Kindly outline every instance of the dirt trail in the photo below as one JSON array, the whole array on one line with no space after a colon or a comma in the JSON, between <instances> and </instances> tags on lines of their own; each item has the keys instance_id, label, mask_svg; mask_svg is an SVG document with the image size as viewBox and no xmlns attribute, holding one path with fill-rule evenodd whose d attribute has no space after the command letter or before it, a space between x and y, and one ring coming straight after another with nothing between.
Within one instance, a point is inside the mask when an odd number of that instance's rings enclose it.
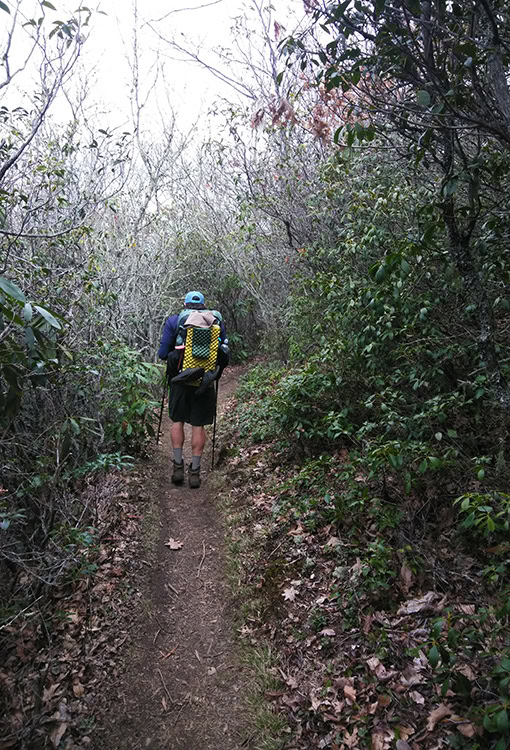
<instances>
[{"instance_id":1,"label":"dirt trail","mask_svg":"<svg viewBox=\"0 0 510 750\"><path fill-rule=\"evenodd\" d=\"M171 750L231 750L251 747L248 728L243 726L246 677L237 659L232 620L232 603L226 580L223 530L208 475L210 467L211 436L203 461L201 489L191 491L186 484L177 489L170 483L170 423L166 417L164 429L148 479L154 502L160 509L154 513L154 523L159 525L159 533L154 533L154 553L142 605L148 610L135 617L137 633L133 639L134 645L121 679L112 692L110 709L99 731L100 750ZM227 371L221 381L219 406L235 389L236 373ZM182 548L175 551L164 545L171 538L182 543ZM190 436L186 435L185 460L190 460Z\"/></svg>"}]
</instances>

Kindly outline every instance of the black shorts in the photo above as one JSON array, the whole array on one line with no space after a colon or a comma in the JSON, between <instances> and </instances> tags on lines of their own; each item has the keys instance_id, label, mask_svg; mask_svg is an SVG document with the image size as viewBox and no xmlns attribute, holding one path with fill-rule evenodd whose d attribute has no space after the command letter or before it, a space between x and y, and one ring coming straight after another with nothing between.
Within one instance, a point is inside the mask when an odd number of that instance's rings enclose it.
<instances>
[{"instance_id":1,"label":"black shorts","mask_svg":"<svg viewBox=\"0 0 510 750\"><path fill-rule=\"evenodd\" d=\"M184 422L196 426L202 426L212 424L214 420L215 411L216 395L214 385L209 386L203 394L197 397L196 393L197 387L177 383L171 384L169 394L169 415L171 420L175 422Z\"/></svg>"}]
</instances>

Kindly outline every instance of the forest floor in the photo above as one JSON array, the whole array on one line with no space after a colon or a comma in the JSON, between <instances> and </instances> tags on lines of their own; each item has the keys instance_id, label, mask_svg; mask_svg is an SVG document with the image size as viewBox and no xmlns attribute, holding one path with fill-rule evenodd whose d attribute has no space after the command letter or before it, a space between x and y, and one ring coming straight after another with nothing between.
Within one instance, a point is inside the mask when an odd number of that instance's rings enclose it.
<instances>
[{"instance_id":1,"label":"forest floor","mask_svg":"<svg viewBox=\"0 0 510 750\"><path fill-rule=\"evenodd\" d=\"M506 617L497 613L501 584L484 585L483 564L460 538L447 503L437 522L411 499L369 505L369 512L329 518L347 497L341 470L350 465L347 449L301 466L299 455L286 461L277 440L260 443L242 441L238 414L245 395L234 396L241 369L232 368L223 376L220 389L216 470L211 474L211 440L204 458L200 490L171 485L170 423L166 417L160 441L133 471L111 472L81 488L80 502L94 503L98 542L90 552L95 574L84 573L55 590L41 617L18 618L5 630L8 644L0 671L0 688L6 687L5 729L0 715L0 750L144 750L288 750L370 748L374 750L424 750L504 747L508 713L496 699L497 681L508 681L510 658L501 658L508 635ZM368 485L368 476L359 472L354 481ZM376 523L390 528L386 539ZM496 553L508 554L507 542Z\"/></svg>"},{"instance_id":2,"label":"forest floor","mask_svg":"<svg viewBox=\"0 0 510 750\"><path fill-rule=\"evenodd\" d=\"M95 731L95 745L103 750L137 750L141 748L187 750L229 750L251 746L244 707L248 675L241 664L234 636L232 601L225 570L224 533L210 478L211 440L204 456L201 489L190 490L186 483L179 488L170 483L170 422L165 418L163 432L144 479L151 499L143 523L146 540L145 567L147 573L140 578L141 594L137 599L135 619L130 628L132 648L128 650L123 666L104 698L102 714ZM222 380L219 395L223 402L234 390L237 378L235 371L229 371ZM184 459L189 459L190 437L187 433Z\"/></svg>"}]
</instances>

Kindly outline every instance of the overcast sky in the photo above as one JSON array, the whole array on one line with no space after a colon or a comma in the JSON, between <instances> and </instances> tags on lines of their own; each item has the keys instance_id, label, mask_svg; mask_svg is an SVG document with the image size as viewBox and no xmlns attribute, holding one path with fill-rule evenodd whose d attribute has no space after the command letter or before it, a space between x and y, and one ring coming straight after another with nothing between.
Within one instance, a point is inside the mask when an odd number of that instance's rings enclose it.
<instances>
[{"instance_id":1,"label":"overcast sky","mask_svg":"<svg viewBox=\"0 0 510 750\"><path fill-rule=\"evenodd\" d=\"M196 122L199 129L208 128L207 112L219 97L225 97L230 101L243 101L236 92L206 70L171 48L167 40L174 39L186 49L199 51L201 58L238 77L239 71L219 62L212 50L222 46L227 52L234 48L236 41L244 47L250 43L261 48L256 35L262 29L253 7L253 0L137 0L95 0L85 0L80 4L104 13L93 12L90 25L84 30L86 38L79 66L75 69L67 85L70 100L76 99L77 90L89 89L84 105L90 122L97 122L97 127L132 129L132 70L134 35L136 29L138 44L140 72L140 92L142 101L154 84L156 73L156 60L158 72L157 82L145 106L142 129L156 131L173 110L179 131L188 131ZM34 69L17 77L15 83L0 92L0 99L10 107L23 106L30 108L28 102L37 90L34 80ZM274 0L270 30L274 40L274 21L291 30L303 15L303 0ZM76 13L80 0L46 0L45 27L49 30L56 19L64 21ZM70 120L71 110L64 97L60 97L51 110L52 117L62 122ZM40 17L41 0L21 0L20 10L25 19ZM28 38L26 30L20 28L11 47L12 59L24 54ZM6 32L18 0L3 0L11 9L11 15L0 9L0 33ZM247 39L236 23L236 17L249 16L253 32ZM269 5L269 0L255 0L260 4ZM134 22L137 8L138 22Z\"/></svg>"},{"instance_id":2,"label":"overcast sky","mask_svg":"<svg viewBox=\"0 0 510 750\"><path fill-rule=\"evenodd\" d=\"M84 48L81 69L90 89L89 101L103 102L101 108L111 125L129 124L132 93L132 72L128 60L132 60L134 32L136 26L140 56L140 87L142 95L146 94L154 80L156 58L161 66L157 85L146 107L145 127L157 126L157 120L172 108L175 113L179 129L187 130L198 120L205 125L207 111L218 97L224 96L230 100L242 100L232 89L195 63L185 60L185 56L172 50L165 40L173 38L188 49L199 50L202 58L217 65L213 50L218 47L231 48L235 38L242 43L246 42L235 28L236 17L251 13L253 29L260 27L254 16L251 0L210 0L202 3L198 0L138 0L138 24L135 24L135 0L102 0L97 7L107 15L94 13ZM272 18L285 26L290 26L294 19L303 15L303 0L275 0ZM65 6L71 11L76 10L76 0L52 0L58 18ZM57 109L59 116L65 119L66 107L61 103ZM28 4L35 0L22 0Z\"/></svg>"},{"instance_id":3,"label":"overcast sky","mask_svg":"<svg viewBox=\"0 0 510 750\"><path fill-rule=\"evenodd\" d=\"M211 103L218 94L227 93L219 81L202 69L172 52L158 34L168 38L173 36L187 45L200 47L208 58L212 47L228 43L230 36L230 17L236 14L241 4L235 0L224 0L202 8L198 3L161 0L139 3L138 39L140 54L140 87L143 95L156 77L154 65L158 54L163 69L160 74L156 97L164 112L166 105L164 99L168 98L183 128L188 127ZM84 63L94 68L97 85L95 95L111 108L112 117L129 113L132 75L128 61L133 56L133 34L135 26L133 4L128 0L102 0L100 7L108 16L96 15L88 38Z\"/></svg>"}]
</instances>

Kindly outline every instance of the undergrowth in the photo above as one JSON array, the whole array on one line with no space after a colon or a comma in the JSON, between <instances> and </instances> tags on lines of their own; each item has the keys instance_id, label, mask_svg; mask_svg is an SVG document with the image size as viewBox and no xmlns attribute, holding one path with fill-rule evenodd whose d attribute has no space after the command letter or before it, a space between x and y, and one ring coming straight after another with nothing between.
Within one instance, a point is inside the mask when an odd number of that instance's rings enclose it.
<instances>
[{"instance_id":1,"label":"undergrowth","mask_svg":"<svg viewBox=\"0 0 510 750\"><path fill-rule=\"evenodd\" d=\"M312 418L305 421L299 401L327 391L324 380L300 376L300 370L259 365L241 382L236 409L230 412L231 453L228 466L237 507L242 506L242 516L233 516L231 531L238 587L249 601L244 613L250 637L271 643L284 685L278 704L293 730L287 746L305 749L319 742L358 747L394 747L398 739L417 747L436 747L439 740L455 748L504 750L508 741L510 662L508 578L508 494L490 487L481 489L483 460L477 456L475 480L457 473L459 465L449 447L433 454L426 440L390 440L363 423L356 431L346 417L334 435L324 435L324 425L333 423L323 397Z\"/></svg>"}]
</instances>

